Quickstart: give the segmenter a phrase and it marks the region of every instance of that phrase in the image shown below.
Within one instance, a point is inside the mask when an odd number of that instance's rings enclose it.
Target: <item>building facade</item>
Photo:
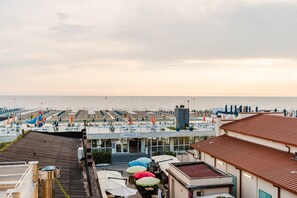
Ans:
[[[266,114],[259,114],[234,121],[229,121],[218,128],[217,137],[196,143],[191,145],[196,151],[188,152],[191,161],[201,160],[209,164],[226,173],[233,175],[236,186],[236,197],[247,198],[253,197],[266,198],[292,198],[297,197],[297,164],[295,152],[297,151],[297,119]]]

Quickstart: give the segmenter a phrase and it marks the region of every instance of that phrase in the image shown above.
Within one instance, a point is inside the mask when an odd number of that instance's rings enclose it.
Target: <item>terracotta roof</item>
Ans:
[[[198,142],[191,145],[194,148],[198,150],[206,153],[210,155],[215,158],[219,159],[228,163],[238,168],[248,172],[273,184],[280,187],[297,194],[297,161],[292,160],[293,156],[292,154],[263,146],[231,137],[224,135],[208,139],[204,141]]]
[[[78,163],[77,150],[81,142],[77,139],[64,137],[53,136],[47,134],[30,132],[22,138],[12,145],[6,150],[4,152],[0,152],[0,162],[23,161],[39,161],[39,167],[47,165],[53,165],[61,167],[61,176],[58,180],[67,193],[72,197],[76,198],[87,197],[84,188],[84,183],[82,173],[82,166]],[[64,198],[65,197],[63,193],[60,189],[56,183],[55,193],[55,197],[60,198]]]
[[[208,165],[204,163],[194,163],[190,164],[174,164],[178,169],[185,173],[188,177],[193,178],[202,178],[206,177],[209,178],[222,176],[223,175],[216,171]]]
[[[281,116],[270,115],[264,114],[257,114],[257,115],[246,118],[240,120],[225,124],[220,127],[221,129],[239,133],[256,137],[286,144],[290,145],[297,146],[297,118],[292,118]]]

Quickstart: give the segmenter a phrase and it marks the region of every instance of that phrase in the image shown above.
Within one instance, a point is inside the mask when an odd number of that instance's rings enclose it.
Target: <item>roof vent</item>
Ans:
[[[295,155],[292,159],[296,161],[297,161],[297,152],[295,152]]]
[[[297,171],[295,170],[291,171],[290,170],[290,174],[297,174]]]

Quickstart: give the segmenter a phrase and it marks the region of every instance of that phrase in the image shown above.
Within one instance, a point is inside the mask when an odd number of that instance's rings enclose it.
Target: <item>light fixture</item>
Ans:
[[[225,164],[221,161],[217,160],[216,162],[222,165],[223,165]]]
[[[250,175],[246,173],[244,173],[242,174],[250,179],[254,178]]]

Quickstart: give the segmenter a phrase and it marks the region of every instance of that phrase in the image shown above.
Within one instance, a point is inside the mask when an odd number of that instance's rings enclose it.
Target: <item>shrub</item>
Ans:
[[[95,163],[95,164],[106,163],[111,163],[111,152],[98,151],[94,151],[92,152],[93,156],[93,159]]]
[[[155,156],[160,155],[170,155],[176,157],[176,153],[175,153],[171,151],[157,151],[159,152],[155,152],[151,155]]]

